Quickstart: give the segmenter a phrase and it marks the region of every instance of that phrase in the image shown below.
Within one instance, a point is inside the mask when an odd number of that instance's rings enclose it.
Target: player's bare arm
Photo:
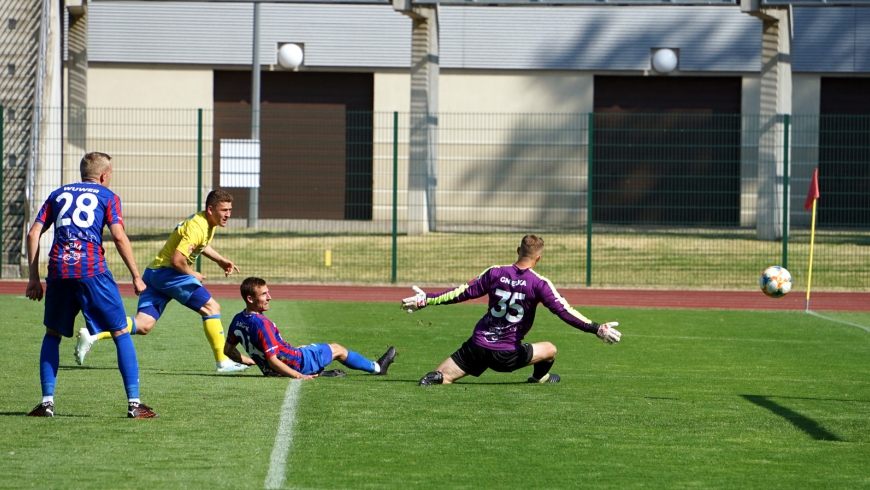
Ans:
[[[295,379],[300,379],[304,380],[313,379],[318,375],[305,375],[294,370],[282,362],[275,356],[269,356],[267,360],[269,367],[283,376]]]
[[[131,274],[135,294],[138,296],[146,289],[146,285],[142,279],[135,261],[131,243],[124,229],[123,224],[116,223],[109,226],[116,248],[118,252]]]
[[[255,362],[249,357],[241,353],[235,344],[225,343],[223,351],[225,355],[235,362],[238,363],[248,365],[255,365]]]
[[[188,263],[188,258],[182,252],[175,250],[170,260],[170,264],[174,269],[183,274],[193,276],[201,282],[206,276],[192,269]]]
[[[41,236],[48,229],[39,222],[35,222],[32,226],[27,235],[26,242],[29,270],[29,280],[26,289],[26,297],[34,301],[41,301],[44,295],[44,291],[39,274],[39,241]]]
[[[225,276],[229,276],[234,272],[240,272],[239,268],[231,261],[223,257],[208,244],[203,251],[202,254],[219,265],[225,273]]]

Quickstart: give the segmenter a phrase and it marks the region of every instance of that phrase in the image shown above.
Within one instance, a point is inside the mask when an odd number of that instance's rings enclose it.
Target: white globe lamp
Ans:
[[[665,74],[673,72],[676,68],[678,64],[678,56],[674,50],[666,48],[655,50],[652,59],[652,66],[655,71],[659,73]]]
[[[278,64],[283,68],[292,70],[298,68],[303,63],[304,55],[302,48],[296,44],[290,43],[288,44],[283,44],[278,51]]]

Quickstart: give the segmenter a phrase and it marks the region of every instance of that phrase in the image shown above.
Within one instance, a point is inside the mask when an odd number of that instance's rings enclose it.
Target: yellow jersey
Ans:
[[[164,267],[171,267],[171,258],[175,250],[181,252],[187,259],[188,266],[192,266],[197,258],[211,241],[217,228],[209,225],[204,210],[191,216],[176,226],[164,246],[153,261],[147,267],[151,269],[158,269]]]

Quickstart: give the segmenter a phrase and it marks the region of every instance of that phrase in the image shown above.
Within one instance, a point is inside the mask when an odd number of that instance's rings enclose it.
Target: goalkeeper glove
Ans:
[[[608,344],[613,344],[619,342],[621,337],[621,333],[613,327],[618,326],[618,322],[608,322],[610,323],[600,324],[596,335],[603,340],[602,341]]]
[[[406,310],[408,313],[412,313],[417,310],[423,308],[427,306],[427,298],[425,292],[415,285],[413,288],[416,294],[415,296],[409,297],[402,300],[402,309]]]

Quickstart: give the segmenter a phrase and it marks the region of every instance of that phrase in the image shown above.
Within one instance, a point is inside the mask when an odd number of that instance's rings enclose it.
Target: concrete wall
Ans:
[[[202,108],[202,169],[203,195],[211,188],[211,154],[212,142],[213,74],[210,68],[161,65],[127,65],[93,64],[88,67],[88,96],[87,143],[88,151],[102,151],[112,155],[115,168],[112,189],[121,196],[128,227],[144,227],[151,219],[161,223],[167,218],[176,221],[197,211],[198,123],[198,109]],[[81,155],[68,153],[63,179],[68,182],[78,180],[78,165]]]
[[[482,226],[509,221],[511,225],[520,227],[545,221],[556,226],[576,227],[585,219],[586,163],[586,114],[593,109],[593,75],[589,73],[465,71],[441,71],[439,105],[442,116],[439,120],[438,216],[439,230],[449,229],[456,224]],[[376,74],[375,82],[376,140],[374,159],[374,220],[392,220],[393,111],[399,111],[398,186],[398,217],[401,222],[406,216],[405,190],[407,185],[408,123],[407,113],[410,100],[410,80],[407,73]],[[505,209],[511,209],[510,219],[505,218]],[[548,130],[528,131],[534,127]]]
[[[792,122],[790,185],[791,189],[790,200],[790,215],[792,225],[809,226],[811,221],[811,213],[804,210],[803,206],[814,170],[818,167],[819,149],[819,126],[821,78],[821,74],[793,74],[793,113]]]
[[[441,224],[498,222],[503,209],[551,209],[545,215],[538,211],[515,211],[511,221],[519,225],[544,221],[557,226],[579,226],[585,223],[586,175],[586,121],[581,116],[593,111],[594,73],[584,72],[540,71],[445,70],[441,71],[439,136],[438,219]],[[89,67],[88,100],[94,110],[89,120],[89,148],[113,154],[118,170],[113,185],[125,201],[125,215],[138,219],[189,214],[196,206],[196,108],[204,108],[203,181],[206,192],[211,184],[211,111],[213,104],[213,72],[209,67],[193,66],[99,64]],[[388,69],[375,73],[374,94],[375,126],[373,220],[392,220],[393,152],[393,111],[399,112],[398,184],[398,218],[405,220],[410,94],[410,76],[405,69]],[[794,95],[793,142],[799,137],[804,143],[792,147],[792,221],[803,224],[801,200],[818,157],[817,140],[820,74],[794,74]],[[748,134],[743,143],[741,225],[753,227],[755,218],[758,141]],[[742,108],[744,114],[756,114],[760,98],[760,80],[758,74],[744,74]],[[65,181],[76,180],[79,155],[69,155]],[[155,196],[168,192],[182,204],[169,204]],[[756,122],[750,115],[743,125],[750,132]],[[548,127],[548,131],[528,132],[524,127]],[[140,123],[125,132],[131,117]],[[481,190],[489,195],[485,202],[478,202]],[[535,114],[538,120],[528,121],[529,114]],[[177,109],[187,109],[180,116]]]
[[[104,108],[193,109],[201,108],[209,110],[213,107],[213,72],[211,68],[199,66],[147,65],[143,64],[129,65],[97,64],[91,63],[88,69],[88,106]]]

